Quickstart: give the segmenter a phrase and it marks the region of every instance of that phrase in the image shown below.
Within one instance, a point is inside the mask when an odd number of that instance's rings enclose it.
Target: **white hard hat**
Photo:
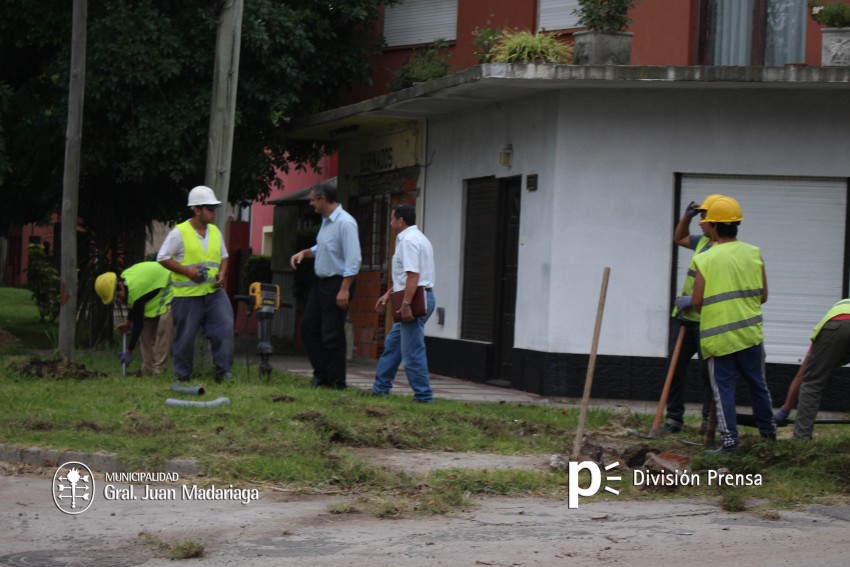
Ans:
[[[222,203],[216,197],[212,189],[206,186],[196,186],[189,192],[188,199],[188,207],[195,207],[207,205],[219,205]]]

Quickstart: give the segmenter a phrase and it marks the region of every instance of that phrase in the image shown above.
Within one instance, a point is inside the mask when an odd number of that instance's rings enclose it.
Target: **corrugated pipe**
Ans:
[[[191,401],[174,399],[170,398],[166,399],[165,404],[169,406],[198,407],[215,407],[223,405],[230,405],[231,402],[229,398],[225,397],[221,397],[210,401]]]
[[[177,384],[173,384],[170,389],[174,392],[197,395],[205,395],[205,389],[201,386],[181,386]]]

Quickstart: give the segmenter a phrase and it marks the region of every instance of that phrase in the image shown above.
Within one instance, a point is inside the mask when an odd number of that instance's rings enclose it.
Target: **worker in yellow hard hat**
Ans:
[[[141,374],[160,375],[165,371],[174,336],[172,317],[170,308],[174,290],[170,287],[170,272],[155,262],[141,262],[123,271],[120,277],[114,272],[106,272],[97,277],[94,286],[97,294],[105,305],[114,303],[128,306],[129,310],[127,320],[117,327],[124,334],[130,333],[130,338],[125,351],[119,354],[122,364],[130,365],[133,360],[133,350],[138,343],[142,356]]]
[[[737,426],[736,401],[736,381],[739,374],[747,380],[756,424],[763,438],[776,439],[771,397],[764,376],[764,355],[761,305],[768,300],[768,287],[764,263],[759,248],[737,240],[738,227],[744,218],[739,203],[731,197],[719,197],[709,206],[702,222],[716,242],[709,251],[695,257],[696,274],[693,293],[693,307],[700,312],[700,346],[703,358],[707,360],[709,375],[715,396],[718,428],[721,432],[722,447],[706,453],[737,453],[739,444]]]
[[[700,224],[702,234],[690,235],[690,224],[693,218],[699,216],[704,217],[709,206],[722,194],[711,194],[704,198],[702,203],[690,202],[675,228],[673,240],[676,244],[693,252],[689,268],[683,285],[673,307],[668,348],[668,371],[681,329],[685,330],[667,398],[665,430],[672,433],[680,432],[684,425],[685,399],[685,386],[688,368],[694,354],[699,355],[699,326],[700,314],[692,306],[692,296],[695,273],[693,259],[698,255],[710,249],[713,243],[704,225]],[[708,427],[708,420],[712,402],[712,394],[705,362],[699,357],[699,371],[702,387],[702,423],[699,433],[704,434]]]

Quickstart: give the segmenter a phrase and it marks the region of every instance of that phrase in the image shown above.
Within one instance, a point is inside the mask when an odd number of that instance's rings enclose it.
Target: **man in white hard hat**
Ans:
[[[124,352],[120,353],[119,357],[122,363],[128,366],[133,362],[133,349],[138,343],[142,356],[141,375],[161,375],[166,367],[174,335],[172,316],[170,308],[174,290],[170,287],[171,272],[155,262],[140,262],[123,271],[119,277],[115,272],[106,272],[97,277],[95,284],[95,291],[105,305],[116,304],[129,306],[129,313],[126,321],[117,328],[124,334],[130,333],[130,339]]]
[[[234,347],[234,326],[232,306],[223,288],[228,264],[228,255],[222,235],[214,223],[217,209],[221,203],[209,187],[197,186],[190,191],[187,203],[193,214],[190,219],[177,225],[167,236],[158,253],[157,261],[173,273],[174,298],[172,302],[172,310],[175,327],[173,353],[175,374],[178,381],[188,381],[193,371],[194,343],[198,330],[202,327],[210,342],[216,374],[216,382],[230,381]]]

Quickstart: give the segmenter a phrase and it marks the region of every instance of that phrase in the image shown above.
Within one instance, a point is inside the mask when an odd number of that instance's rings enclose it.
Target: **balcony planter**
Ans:
[[[629,65],[633,33],[629,32],[588,30],[574,33],[574,63],[581,65]]]
[[[850,27],[835,27],[833,28],[822,28],[822,41],[821,66],[850,66]]]

